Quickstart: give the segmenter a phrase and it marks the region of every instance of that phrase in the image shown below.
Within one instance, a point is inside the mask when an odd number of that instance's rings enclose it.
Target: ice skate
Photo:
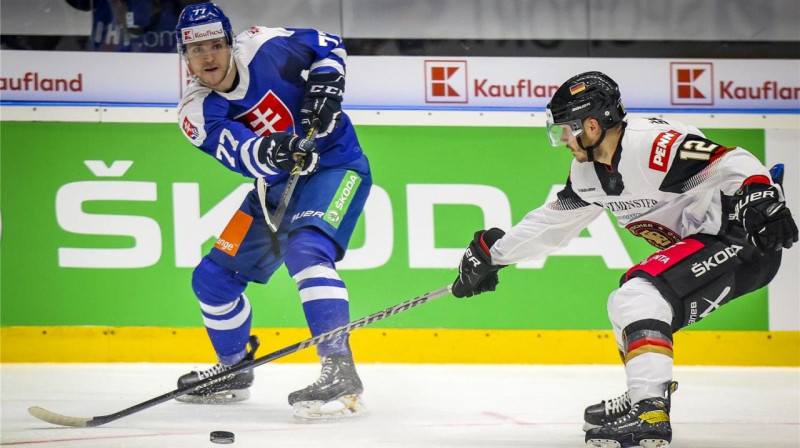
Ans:
[[[627,391],[619,397],[601,401],[602,402],[589,406],[585,409],[583,431],[587,431],[593,428],[597,428],[618,418],[631,410],[631,400]],[[672,393],[677,389],[678,383],[673,381],[669,383],[666,397],[670,398]]]
[[[367,412],[361,400],[363,389],[362,383],[356,371],[351,355],[347,354],[336,354],[322,359],[322,368],[320,377],[316,382],[305,388],[291,393],[288,398],[289,404],[293,406],[293,411],[295,419],[305,422],[314,422],[361,416]]]
[[[669,398],[648,398],[632,405],[630,411],[613,421],[601,427],[590,429],[586,434],[585,440],[588,447],[603,448],[668,448],[672,434],[669,416]]]
[[[223,378],[213,383],[176,398],[179,401],[193,403],[216,404],[222,404],[247,400],[250,396],[249,387],[253,384],[254,375],[252,370],[246,370]],[[193,371],[181,376],[178,381],[178,387],[181,388],[192,385],[212,376],[230,369],[239,364],[253,360],[256,351],[260,344],[257,336],[251,335],[248,341],[249,349],[245,357],[236,365],[228,366],[218,363],[207,370]]]

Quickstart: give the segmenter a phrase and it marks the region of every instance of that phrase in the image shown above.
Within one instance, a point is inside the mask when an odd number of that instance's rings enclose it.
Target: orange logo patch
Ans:
[[[239,210],[234,215],[226,227],[222,234],[215,243],[215,247],[220,250],[231,256],[235,256],[252,223],[253,218],[245,213]]]

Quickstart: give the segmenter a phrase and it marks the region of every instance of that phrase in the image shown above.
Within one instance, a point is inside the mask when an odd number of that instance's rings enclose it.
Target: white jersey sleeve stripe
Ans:
[[[344,66],[339,62],[332,59],[323,59],[318,61],[311,65],[309,71],[312,72],[320,68],[325,67],[333,68],[337,73],[344,74],[345,72]]]
[[[240,157],[244,165],[247,169],[255,178],[262,177],[266,175],[270,175],[274,176],[280,173],[270,168],[265,164],[260,163],[257,159],[257,148],[259,148],[264,137],[256,139],[250,139],[244,142],[240,151]]]

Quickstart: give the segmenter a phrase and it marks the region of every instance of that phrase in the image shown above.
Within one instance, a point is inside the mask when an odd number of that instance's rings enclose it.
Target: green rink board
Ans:
[[[0,127],[2,234],[0,325],[78,325],[202,327],[198,304],[191,290],[192,267],[176,265],[175,233],[174,192],[178,185],[197,185],[201,216],[247,180],[227,170],[186,141],[175,124],[155,124],[26,122],[1,122]],[[568,151],[551,148],[542,128],[519,128],[404,126],[358,126],[359,138],[372,164],[374,183],[389,194],[394,226],[392,256],[379,268],[340,271],[349,289],[353,320],[446,285],[456,277],[457,268],[409,268],[406,185],[410,184],[476,184],[496,187],[506,195],[511,207],[511,222],[518,222],[527,212],[543,203],[553,184],[564,184],[571,157]],[[468,299],[444,298],[374,324],[379,327],[416,328],[555,329],[609,329],[605,302],[626,269],[609,269],[599,256],[550,256],[542,269],[507,268],[501,271],[498,292]],[[117,215],[135,216],[160,239],[160,253],[151,266],[127,268],[59,267],[59,248],[131,248],[145,243],[129,235],[80,234],[64,229],[57,219],[57,193],[68,185],[112,197],[120,191],[131,192],[139,200],[100,199],[82,203],[83,214],[109,217],[112,229]],[[251,284],[246,291],[254,307],[255,327],[301,327],[305,324],[295,285],[282,267],[268,285]],[[763,289],[731,303],[691,328],[713,330],[768,330],[767,292]],[[481,208],[471,205],[435,205],[434,230],[436,248],[464,248],[483,223]],[[764,160],[764,131],[711,129],[706,135],[722,144],[743,146]],[[634,264],[654,251],[650,245],[614,226]],[[84,162],[89,160],[134,162],[124,174],[102,173],[95,175]],[[363,220],[357,228],[350,248],[359,248],[366,240]],[[211,234],[197,253],[207,253],[215,239]]]

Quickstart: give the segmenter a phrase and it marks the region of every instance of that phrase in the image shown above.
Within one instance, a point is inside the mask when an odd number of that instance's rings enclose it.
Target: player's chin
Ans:
[[[217,75],[216,73],[209,73],[205,72],[199,79],[207,86],[212,87],[217,85],[222,82],[222,77]]]
[[[589,160],[586,156],[586,154],[579,150],[574,149],[570,149],[575,159],[579,162],[584,162]]]

